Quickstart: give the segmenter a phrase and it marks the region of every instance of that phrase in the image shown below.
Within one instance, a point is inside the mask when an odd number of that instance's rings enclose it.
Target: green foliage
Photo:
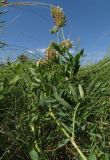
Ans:
[[[105,61],[90,67],[92,68],[81,69],[78,74],[74,77],[70,77],[66,78],[66,74],[64,68],[65,64],[60,64],[46,65],[48,66],[41,65],[37,67],[33,62],[26,62],[22,63],[17,61],[9,65],[4,66],[0,70],[0,91],[1,99],[0,97],[1,115],[0,114],[1,125],[0,138],[2,143],[0,146],[1,156],[6,152],[3,159],[15,159],[19,156],[23,154],[24,158],[30,155],[31,159],[37,156],[41,159],[60,159],[61,157],[64,159],[78,159],[78,155],[77,151],[71,144],[67,135],[71,136],[74,135],[76,144],[79,146],[83,153],[89,156],[89,160],[97,158],[106,160],[109,156],[109,143],[110,135],[109,120],[110,122],[109,116],[110,112],[109,108],[109,104],[110,104],[108,95],[110,94],[108,86],[109,82],[109,76],[110,60],[105,60]],[[33,147],[28,150],[24,145],[30,145]],[[78,103],[80,104],[78,108],[75,107]],[[101,85],[96,86],[100,82]],[[93,84],[93,79],[96,81]],[[55,116],[51,116],[52,113]]]
[[[65,23],[65,17],[61,8],[58,7],[53,10],[53,16],[55,23],[59,28],[58,33],[60,30],[64,42],[52,42],[47,51],[48,59],[45,59],[36,64],[32,61],[28,61],[26,57],[23,55],[14,62],[0,66],[0,123],[0,160],[7,160],[21,159],[30,160],[55,160],[59,159],[66,160],[97,160],[95,159],[108,160],[110,157],[110,125],[109,127],[110,119],[110,84],[109,78],[110,76],[110,59],[106,59],[99,63],[90,67],[80,68],[80,59],[84,53],[84,49],[74,55],[72,55],[70,51],[71,45],[70,41],[64,39],[62,27]],[[58,21],[58,14],[64,17]],[[53,55],[55,55],[53,60]]]

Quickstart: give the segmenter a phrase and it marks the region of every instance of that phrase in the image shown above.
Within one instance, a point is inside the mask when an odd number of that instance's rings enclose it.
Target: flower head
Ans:
[[[55,42],[51,42],[51,43],[48,47],[45,52],[46,60],[55,59],[57,57],[58,53],[53,47],[53,46]]]
[[[68,39],[63,41],[62,41],[60,45],[61,45],[61,47],[66,49],[67,50],[68,50],[73,47],[73,43]]]
[[[57,26],[59,28],[64,26],[66,22],[66,18],[64,14],[63,9],[58,6],[56,7],[57,6],[53,6],[51,9],[51,14],[54,20],[55,26]]]

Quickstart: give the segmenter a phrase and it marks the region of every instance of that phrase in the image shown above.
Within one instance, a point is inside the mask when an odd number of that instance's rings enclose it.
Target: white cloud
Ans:
[[[28,50],[28,53],[34,54],[35,52],[31,50]]]
[[[43,55],[44,53],[46,49],[47,48],[39,48],[35,51],[42,53]]]

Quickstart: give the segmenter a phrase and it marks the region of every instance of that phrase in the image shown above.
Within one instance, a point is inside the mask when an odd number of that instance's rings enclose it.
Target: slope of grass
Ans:
[[[110,156],[109,152],[110,150],[110,97],[110,59],[105,59],[97,64],[90,66],[81,68],[76,76],[70,77],[71,67],[66,70],[65,64],[60,64],[49,62],[48,64],[44,63],[37,65],[33,62],[15,62],[0,68],[0,123],[0,158],[6,160],[21,159],[44,160],[64,160],[81,159],[78,150],[79,148],[85,159],[94,159],[109,160]]]

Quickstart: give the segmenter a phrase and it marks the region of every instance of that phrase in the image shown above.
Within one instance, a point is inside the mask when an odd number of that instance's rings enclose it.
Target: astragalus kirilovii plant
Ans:
[[[70,53],[70,49],[73,48],[73,44],[69,39],[65,39],[65,36],[63,30],[63,26],[66,25],[66,18],[65,16],[62,8],[54,6],[52,6],[51,9],[51,14],[55,25],[51,31],[52,34],[57,34],[58,42],[51,42],[45,52],[45,56],[44,63],[38,63],[38,68],[39,68],[45,72],[42,76],[41,75],[42,79],[41,81],[43,86],[43,92],[42,90],[39,98],[40,108],[45,107],[44,117],[43,118],[45,122],[44,127],[46,131],[48,127],[48,131],[46,135],[47,137],[42,132],[43,127],[39,126],[41,130],[39,131],[40,133],[40,137],[42,134],[43,138],[41,142],[40,142],[40,147],[37,138],[35,141],[35,145],[38,152],[46,158],[46,151],[48,155],[49,154],[51,154],[52,150],[55,155],[54,150],[55,152],[61,148],[65,148],[65,145],[70,144],[76,152],[77,157],[78,155],[85,160],[87,159],[77,144],[75,140],[75,119],[77,110],[80,105],[82,97],[83,99],[84,97],[84,93],[81,85],[79,85],[79,94],[77,97],[77,101],[78,102],[74,101],[74,96],[72,92],[75,92],[71,82],[77,73],[80,66],[79,64],[80,62],[80,58],[83,54],[83,50],[82,49],[79,53],[74,56]],[[31,126],[32,130],[35,135],[36,132],[36,127],[32,121]],[[59,38],[59,34],[63,35],[62,36],[62,40],[60,43]],[[43,154],[41,148],[41,145],[45,146],[43,150],[44,152]],[[65,122],[66,118],[68,120],[67,125]],[[41,120],[41,114],[40,116],[40,120],[38,117],[37,121]],[[56,131],[57,129],[59,133],[58,132],[56,136]],[[57,140],[55,137],[59,137],[57,142]],[[56,143],[52,140],[56,139]],[[62,157],[63,159],[63,154],[58,158]],[[54,143],[54,148],[52,147],[53,145]],[[53,126],[51,129],[51,125]],[[47,138],[48,136],[48,140],[47,142]],[[43,108],[42,111],[44,110]],[[38,126],[39,122],[37,125]],[[44,143],[43,141],[44,138]],[[60,142],[60,147],[59,145]]]

